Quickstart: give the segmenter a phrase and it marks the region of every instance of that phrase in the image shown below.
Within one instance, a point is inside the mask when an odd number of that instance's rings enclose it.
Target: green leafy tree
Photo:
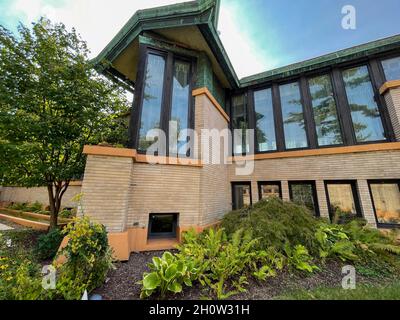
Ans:
[[[51,230],[57,226],[58,213],[61,207],[62,198],[72,180],[82,177],[85,164],[85,158],[82,152],[85,144],[96,144],[105,140],[112,130],[110,126],[122,111],[127,111],[127,102],[122,90],[118,88],[107,79],[97,74],[88,58],[89,51],[86,44],[74,30],[68,31],[63,24],[52,24],[49,20],[41,18],[29,28],[20,24],[17,37],[4,27],[0,25],[0,185],[15,185],[27,187],[47,186],[51,216]]]

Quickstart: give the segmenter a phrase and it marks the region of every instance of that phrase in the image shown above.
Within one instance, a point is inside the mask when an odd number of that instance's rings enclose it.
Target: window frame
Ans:
[[[397,184],[400,193],[400,179],[374,179],[372,180],[368,180],[367,182],[371,200],[373,208],[377,226],[378,228],[393,229],[399,229],[400,227],[400,223],[398,224],[384,223],[380,223],[378,220],[375,203],[372,191],[371,184]]]
[[[332,222],[334,217],[333,215],[330,198],[328,187],[329,184],[350,184],[352,192],[354,204],[355,204],[356,212],[356,217],[359,218],[364,218],[362,209],[361,204],[360,197],[358,189],[358,185],[357,180],[325,180],[324,183],[326,197],[330,221]]]
[[[345,103],[345,112],[347,112],[350,119],[350,126],[352,133],[353,140],[354,145],[366,145],[371,144],[391,142],[392,141],[391,132],[388,126],[386,119],[387,108],[382,106],[386,105],[385,104],[379,93],[379,89],[377,87],[377,80],[372,69],[370,60],[366,60],[339,68],[340,76],[343,87],[343,96]],[[382,125],[386,139],[381,140],[367,141],[362,142],[357,141],[354,125],[351,114],[350,104],[348,98],[345,86],[345,80],[344,82],[343,72],[346,70],[363,67],[363,66],[367,66],[368,73],[374,96],[374,100],[377,105]]]
[[[282,129],[283,139],[284,151],[297,151],[311,149],[313,144],[311,140],[312,135],[309,131],[310,125],[310,120],[308,114],[307,99],[305,95],[304,84],[301,77],[298,78],[286,80],[282,82],[278,82],[277,90],[278,94],[278,98],[280,102],[280,115],[282,123]],[[296,82],[298,85],[301,103],[303,112],[303,116],[305,128],[304,129],[306,135],[307,147],[295,148],[287,148],[286,144],[286,140],[284,127],[283,112],[282,104],[281,93],[280,87],[286,85],[291,84]]]
[[[276,99],[272,85],[264,88],[258,88],[249,90],[248,97],[250,102],[249,107],[249,118],[252,117],[252,121],[254,129],[254,134],[255,154],[264,154],[273,153],[279,151],[278,138],[279,140],[277,129],[279,125],[277,121],[277,113],[276,115],[277,110],[275,106],[275,101]],[[259,145],[256,132],[257,122],[256,118],[255,105],[255,98],[254,93],[259,91],[263,91],[266,90],[271,90],[271,94],[272,106],[274,121],[274,130],[276,143],[277,147],[276,150],[259,151]]]
[[[258,144],[255,136],[255,154],[266,154],[270,153],[291,151],[313,149],[320,149],[337,147],[383,143],[387,143],[396,141],[394,134],[393,127],[385,99],[380,95],[379,89],[384,82],[385,77],[382,65],[380,60],[395,57],[400,55],[399,51],[392,52],[371,57],[365,57],[346,62],[323,67],[317,70],[307,71],[298,75],[289,76],[282,79],[275,79],[262,83],[251,85],[248,88],[232,91],[228,101],[234,95],[243,94],[247,94],[247,110],[249,114],[249,129],[255,129],[254,91],[262,90],[271,88],[274,114],[275,131],[277,146],[277,150],[273,150],[258,152]],[[374,99],[378,107],[386,139],[382,140],[361,142],[357,142],[353,125],[350,108],[342,75],[343,70],[363,66],[367,66],[370,79],[374,95]],[[319,146],[312,107],[312,102],[310,94],[310,89],[308,80],[313,77],[323,76],[324,75],[329,75],[335,100],[338,119],[340,125],[342,140],[342,144]],[[308,144],[308,148],[290,149],[286,149],[279,85],[297,82],[299,85],[305,121]]]
[[[178,222],[179,213],[173,212],[175,213],[150,213],[149,215],[148,228],[148,238],[149,240],[156,239],[172,239],[177,238]],[[172,215],[173,217],[173,231],[171,232],[157,233],[151,232],[152,226],[152,216],[166,216],[168,215]]]
[[[259,201],[265,199],[263,198],[262,197],[262,186],[267,185],[274,185],[279,187],[279,197],[282,201],[283,197],[282,192],[282,185],[281,181],[259,181],[257,182],[258,188]]]
[[[340,147],[345,145],[345,131],[341,114],[339,109],[338,96],[334,83],[333,72],[326,71],[328,72],[313,74],[307,76],[306,81],[306,86],[307,92],[309,96],[311,109],[310,111],[313,122],[313,128],[311,128],[315,135],[315,143],[317,149],[323,148],[327,148]],[[339,124],[340,131],[342,143],[338,144],[324,145],[319,145],[318,140],[318,134],[315,122],[315,118],[314,109],[312,103],[312,97],[310,87],[310,79],[324,76],[328,76],[331,83],[331,85],[337,116],[337,120]]]
[[[249,181],[239,182],[241,181],[234,181],[236,182],[231,182],[231,187],[232,205],[232,210],[241,210],[237,208],[236,209],[235,201],[236,203],[235,190],[235,186],[239,186],[241,185],[245,186],[249,186],[250,194],[250,206],[254,205],[253,204],[252,189],[252,183]]]
[[[318,197],[316,186],[316,181],[312,180],[294,180],[292,181],[288,181],[289,193],[289,197],[291,202],[293,202],[293,185],[306,184],[311,185],[313,194],[313,198],[315,205],[315,212],[316,210],[314,217],[319,218],[320,216],[320,210],[319,206]]]
[[[388,60],[396,58],[400,58],[400,51],[396,52],[394,52],[388,53],[379,57],[377,60],[378,60],[378,64],[383,82],[381,85],[386,82],[392,81],[394,80],[388,80],[384,71],[383,65],[383,61],[386,60]],[[400,80],[399,78],[398,80]]]
[[[137,85],[132,106],[131,118],[129,130],[129,147],[137,150],[138,154],[146,154],[146,151],[139,149],[140,127],[140,123],[143,112],[143,101],[145,86],[145,75],[148,64],[148,58],[149,54],[159,55],[165,58],[165,64],[162,102],[160,114],[160,127],[166,134],[166,146],[167,150],[162,150],[162,154],[155,154],[169,157],[169,122],[172,110],[173,82],[173,68],[176,60],[190,63],[190,80],[188,106],[188,129],[194,129],[195,124],[194,99],[192,92],[195,85],[195,77],[197,65],[197,58],[193,56],[187,56],[171,51],[144,44],[139,44],[139,60],[136,81]],[[178,154],[177,156],[183,156]]]

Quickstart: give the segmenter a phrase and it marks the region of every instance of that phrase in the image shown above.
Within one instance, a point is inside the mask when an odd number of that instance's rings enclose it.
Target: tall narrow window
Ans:
[[[344,222],[352,218],[357,216],[361,216],[357,194],[356,190],[356,186],[355,182],[339,182],[336,181],[332,182],[327,182],[326,185],[329,203],[329,209],[331,217],[334,222]]]
[[[370,188],[375,211],[378,224],[383,225],[400,225],[400,185],[398,181],[391,182],[370,182]]]
[[[277,149],[277,145],[276,140],[275,131],[274,114],[272,98],[272,89],[264,89],[266,90],[254,91],[254,103],[256,122],[256,138],[259,152],[273,151]]]
[[[382,61],[382,65],[384,70],[386,80],[389,81],[396,80],[400,80],[400,57],[395,57],[397,58],[394,58]]]
[[[322,146],[342,144],[342,139],[340,125],[338,119],[336,104],[334,97],[332,85],[329,75],[324,75],[310,79],[309,80],[309,86],[311,95],[314,119],[316,127],[318,141],[318,145]]]
[[[280,86],[280,91],[282,110],[283,118],[286,149],[306,148],[308,145],[306,133],[304,116],[303,109],[299,87],[299,85],[297,82]]]
[[[177,60],[174,62],[173,85],[171,115],[170,121],[172,122],[171,125],[176,126],[176,145],[170,143],[170,155],[186,155],[188,150],[183,150],[187,142],[187,135],[183,138],[181,132],[189,128],[189,121],[190,77],[190,63]]]
[[[309,209],[314,216],[319,216],[319,209],[317,199],[316,188],[314,182],[289,182],[289,188],[291,201],[297,204],[302,205]]]
[[[241,131],[241,137],[234,138],[234,154],[241,154],[248,153],[250,148],[248,142],[246,138],[246,130],[249,128],[248,123],[248,118],[247,107],[245,99],[245,95],[240,95],[232,97],[232,105],[233,125],[233,129]]]
[[[378,106],[374,98],[374,92],[367,66],[362,66],[343,71],[343,76],[348,100],[350,107],[352,120],[357,142],[379,141],[385,139],[385,135]]]
[[[246,206],[250,206],[252,203],[251,187],[251,183],[244,182],[242,183],[232,183],[232,193],[233,209],[236,210],[241,209]]]
[[[161,56],[153,54],[148,54],[147,67],[144,80],[145,84],[143,98],[141,117],[139,136],[139,151],[146,151],[153,143],[153,141],[146,141],[146,136],[149,131],[153,129],[157,129],[161,128],[161,111],[162,103],[164,78],[165,64],[165,58]]]

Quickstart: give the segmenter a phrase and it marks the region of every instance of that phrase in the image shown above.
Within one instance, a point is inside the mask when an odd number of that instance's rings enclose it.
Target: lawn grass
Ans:
[[[400,300],[400,283],[399,281],[386,285],[359,285],[353,290],[345,290],[342,288],[333,288],[323,287],[308,291],[306,290],[299,290],[287,293],[276,298],[276,300]]]

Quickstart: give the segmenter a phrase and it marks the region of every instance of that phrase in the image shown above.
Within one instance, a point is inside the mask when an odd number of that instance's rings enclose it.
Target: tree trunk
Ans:
[[[68,181],[63,184],[62,182],[55,182],[53,187],[53,183],[49,183],[47,186],[49,199],[50,211],[50,230],[52,230],[58,227],[58,215],[61,208],[61,206],[62,198],[67,189],[69,185],[69,181]]]

